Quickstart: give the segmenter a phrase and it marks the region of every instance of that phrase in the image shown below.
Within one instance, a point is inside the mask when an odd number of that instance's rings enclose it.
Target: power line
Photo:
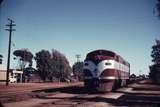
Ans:
[[[10,57],[11,45],[11,41],[12,37],[11,39],[12,35],[12,31],[15,31],[15,29],[13,29],[13,26],[16,26],[16,24],[14,24],[14,21],[12,19],[8,18],[9,24],[5,25],[10,28],[4,30],[10,31],[9,32],[9,41],[8,50],[8,54],[7,67],[6,81],[6,86],[10,85],[9,84],[9,76],[10,62]]]

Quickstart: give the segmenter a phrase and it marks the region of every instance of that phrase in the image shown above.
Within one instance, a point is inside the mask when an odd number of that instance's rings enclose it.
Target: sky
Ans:
[[[43,49],[51,51],[52,49],[56,49],[65,55],[68,59],[72,66],[76,61],[75,54],[80,54],[81,56],[80,60],[83,61],[87,53],[94,50],[99,49],[104,49],[111,50],[115,52],[120,55],[130,63],[131,67],[131,73],[135,73],[137,75],[142,74],[146,74],[150,71],[148,66],[152,64],[151,59],[151,48],[154,43],[155,45],[155,39],[160,39],[160,20],[156,16],[154,11],[155,9],[156,0],[4,0],[0,7],[0,52],[4,57],[4,64],[6,64],[7,60],[8,40],[9,36],[8,32],[3,29],[7,28],[4,26],[8,23],[7,19],[8,17],[14,20],[16,24],[15,29],[17,30],[12,33],[11,68],[15,68],[16,63],[13,59],[13,51],[18,49],[27,48],[34,54],[39,51]]]

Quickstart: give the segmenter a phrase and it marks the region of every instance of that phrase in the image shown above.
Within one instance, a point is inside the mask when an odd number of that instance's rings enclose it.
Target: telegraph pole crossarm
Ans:
[[[7,67],[6,80],[6,86],[10,85],[9,84],[9,77],[10,63],[10,56],[11,46],[12,32],[13,31],[15,31],[15,29],[13,29],[13,26],[16,26],[16,24],[14,24],[14,21],[12,19],[8,18],[9,24],[5,25],[10,28],[4,30],[10,31],[9,32],[9,41],[8,50],[8,54]]]
[[[80,54],[76,54],[77,62],[80,62],[80,59],[81,55]]]

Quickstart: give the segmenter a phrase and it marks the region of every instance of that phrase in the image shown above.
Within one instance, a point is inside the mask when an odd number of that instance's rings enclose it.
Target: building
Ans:
[[[10,69],[9,76],[9,81],[12,82],[22,82],[22,77],[23,71],[21,71]],[[7,68],[4,64],[0,64],[0,82],[5,82],[6,80]]]
[[[0,65],[0,82],[5,81],[6,81],[6,75],[7,67],[5,65],[1,64]]]

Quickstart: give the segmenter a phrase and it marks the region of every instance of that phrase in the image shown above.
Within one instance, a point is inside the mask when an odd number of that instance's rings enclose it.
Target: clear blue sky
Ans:
[[[150,55],[151,51],[151,47],[154,43],[155,38],[160,38],[160,20],[154,15],[154,11],[156,0],[4,0],[0,8],[0,52],[4,57],[4,63],[6,64],[7,57],[8,39],[8,32],[4,30],[5,26],[7,23],[7,17],[11,18],[15,21],[16,25],[16,31],[13,33],[12,40],[16,46],[12,46],[12,52],[16,49],[27,48],[34,54],[42,49],[50,50],[54,48],[65,54],[69,61],[71,65],[76,61],[75,54],[81,54],[81,60],[83,61],[87,53],[93,50],[100,49],[106,49],[114,51],[119,54],[131,63],[131,73],[139,74],[140,69],[143,73],[147,73],[149,70],[148,66],[152,64]],[[11,67],[15,67],[15,63],[11,59]],[[11,57],[13,60],[13,55]]]

